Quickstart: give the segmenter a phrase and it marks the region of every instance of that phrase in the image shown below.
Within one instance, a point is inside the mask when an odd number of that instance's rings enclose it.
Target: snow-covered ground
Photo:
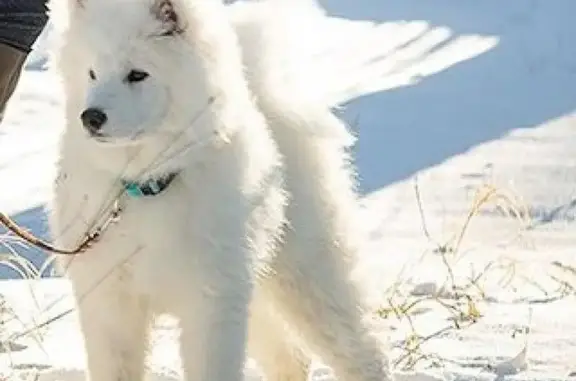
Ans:
[[[393,348],[390,354],[399,379],[488,380],[564,380],[576,376],[576,223],[576,54],[574,17],[576,5],[572,0],[481,1],[417,0],[325,0],[320,2],[337,18],[319,21],[310,39],[340,55],[338,60],[317,61],[328,94],[360,97],[345,106],[343,114],[360,137],[356,147],[366,224],[370,226],[371,240],[357,272],[364,280],[374,311],[374,325]],[[57,139],[62,123],[60,88],[45,53],[51,39],[40,40],[0,129],[0,210],[10,213],[19,223],[47,239],[44,206],[51,183]],[[74,381],[83,379],[83,353],[74,312],[37,329],[33,328],[73,307],[66,280],[53,278],[22,282],[17,271],[5,266],[1,270],[0,294],[4,297],[0,338],[13,343],[0,351],[0,378]],[[178,361],[175,350],[173,321],[159,322],[150,364],[152,380],[178,379]],[[45,258],[40,252],[20,246],[6,236],[1,240],[40,268]],[[418,374],[401,369],[413,361]],[[375,57],[369,62],[356,59],[369,53]],[[468,220],[476,200],[480,205]]]

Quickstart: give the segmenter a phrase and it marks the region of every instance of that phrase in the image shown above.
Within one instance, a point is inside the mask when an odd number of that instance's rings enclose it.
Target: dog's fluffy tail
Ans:
[[[340,105],[360,96],[385,89],[406,85],[407,79],[384,75],[380,64],[390,52],[389,36],[391,25],[365,21],[355,21],[337,17],[328,16],[315,0],[262,0],[256,1],[239,2],[235,4],[235,14],[242,26],[241,38],[249,38],[251,43],[259,46],[251,57],[249,51],[247,59],[250,70],[257,70],[260,77],[265,73],[268,86],[280,87],[297,95],[299,99],[308,102],[320,103],[330,107]]]

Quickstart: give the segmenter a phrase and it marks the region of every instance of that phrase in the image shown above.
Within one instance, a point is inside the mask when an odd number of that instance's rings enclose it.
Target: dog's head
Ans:
[[[92,139],[108,144],[137,143],[147,138],[169,133],[175,125],[182,127],[192,119],[206,99],[201,99],[204,79],[193,47],[186,36],[187,20],[179,8],[179,0],[70,0],[71,8],[69,38],[73,39],[79,59],[71,63],[72,59],[68,59],[68,69],[74,64],[75,81],[82,81],[83,102],[77,111],[79,124]]]

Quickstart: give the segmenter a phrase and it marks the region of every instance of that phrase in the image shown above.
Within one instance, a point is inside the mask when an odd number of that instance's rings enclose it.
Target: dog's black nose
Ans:
[[[80,116],[83,125],[92,135],[97,135],[102,127],[107,121],[107,116],[101,109],[95,108],[89,108],[84,110]]]

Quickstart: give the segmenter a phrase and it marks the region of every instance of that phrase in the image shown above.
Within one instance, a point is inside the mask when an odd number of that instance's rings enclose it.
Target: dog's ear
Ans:
[[[152,8],[152,13],[156,19],[158,19],[162,24],[162,30],[160,34],[162,36],[171,36],[180,34],[183,32],[183,28],[182,21],[178,14],[174,4],[172,0],[154,0]],[[83,0],[77,0],[80,1],[85,1]]]

